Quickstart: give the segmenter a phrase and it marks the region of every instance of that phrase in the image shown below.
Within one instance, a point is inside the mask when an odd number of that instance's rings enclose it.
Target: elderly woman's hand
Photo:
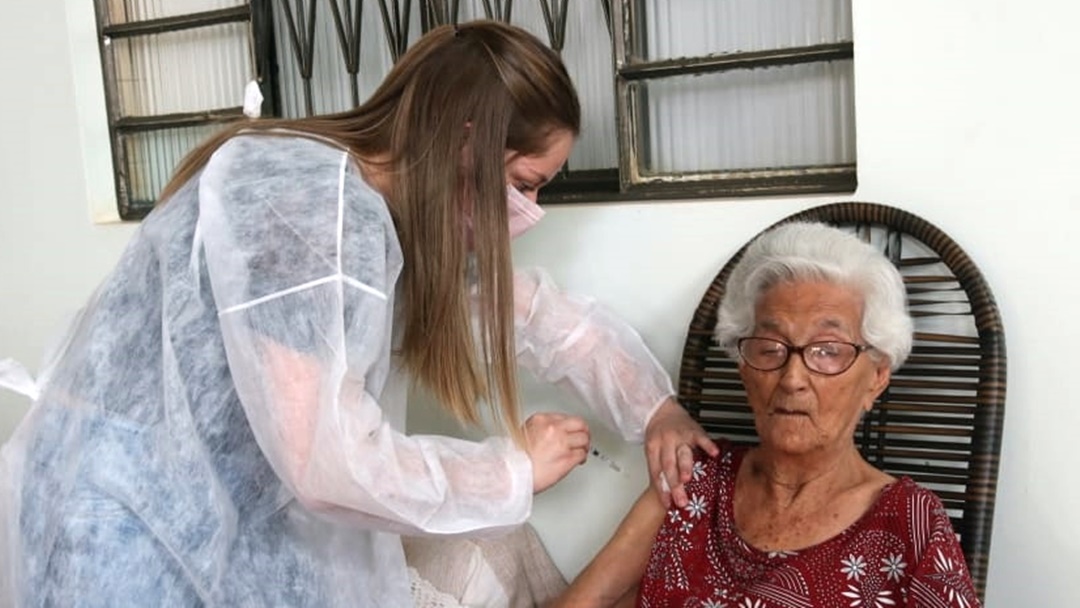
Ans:
[[[691,479],[693,468],[693,454],[695,446],[701,448],[714,458],[719,452],[718,448],[697,422],[692,419],[687,411],[673,399],[669,398],[658,408],[646,427],[645,450],[652,486],[658,493],[665,508],[670,508],[672,501],[681,508],[689,504],[683,485]]]

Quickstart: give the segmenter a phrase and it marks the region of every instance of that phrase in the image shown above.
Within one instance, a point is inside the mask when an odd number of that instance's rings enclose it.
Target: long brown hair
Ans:
[[[164,201],[204,166],[214,151],[239,131],[282,128],[332,139],[351,151],[361,164],[375,165],[391,178],[388,205],[405,256],[400,297],[404,332],[401,350],[407,369],[432,392],[442,406],[463,422],[478,423],[478,403],[487,402],[493,414],[514,437],[521,441],[514,340],[512,271],[506,197],[505,154],[508,149],[524,155],[544,153],[554,132],[565,130],[576,136],[580,130],[580,107],[574,86],[557,54],[525,30],[494,21],[475,21],[453,26],[441,26],[420,37],[400,59],[371,97],[359,108],[338,114],[294,120],[258,120],[226,129],[194,150],[180,165],[160,198]],[[467,277],[468,253],[465,236],[466,212],[471,217],[476,282],[474,295]],[[479,329],[473,336],[469,301],[474,297],[479,311]]]

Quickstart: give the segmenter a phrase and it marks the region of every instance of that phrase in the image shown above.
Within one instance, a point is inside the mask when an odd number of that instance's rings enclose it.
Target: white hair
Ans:
[[[738,359],[737,340],[752,334],[756,323],[755,308],[760,297],[771,287],[786,282],[821,281],[854,289],[863,298],[862,339],[887,358],[893,370],[899,368],[910,354],[913,338],[913,324],[907,309],[906,293],[902,278],[895,266],[878,250],[852,234],[821,223],[794,222],[781,225],[762,234],[751,243],[727,280],[725,294],[720,304],[714,339],[732,357]]]

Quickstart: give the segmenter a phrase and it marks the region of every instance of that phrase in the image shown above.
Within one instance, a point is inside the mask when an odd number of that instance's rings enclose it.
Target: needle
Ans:
[[[595,457],[604,462],[608,467],[617,472],[621,472],[621,467],[609,457],[604,454],[600,452],[595,448],[590,448],[590,454]]]

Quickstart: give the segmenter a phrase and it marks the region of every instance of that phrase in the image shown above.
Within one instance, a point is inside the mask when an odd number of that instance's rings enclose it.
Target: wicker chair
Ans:
[[[913,353],[856,431],[856,443],[867,461],[892,475],[906,475],[939,494],[951,517],[980,597],[985,590],[1004,411],[1006,375],[1005,343],[1001,318],[990,290],[974,263],[945,233],[923,219],[898,209],[873,203],[834,203],[812,208],[779,221],[818,221],[850,229],[881,248],[903,274],[916,331]],[[727,279],[742,254],[742,249],[722,269],[706,291],[691,321],[681,361],[679,388],[680,401],[709,432],[739,443],[755,443],[757,438],[735,361],[714,345],[712,334]]]

